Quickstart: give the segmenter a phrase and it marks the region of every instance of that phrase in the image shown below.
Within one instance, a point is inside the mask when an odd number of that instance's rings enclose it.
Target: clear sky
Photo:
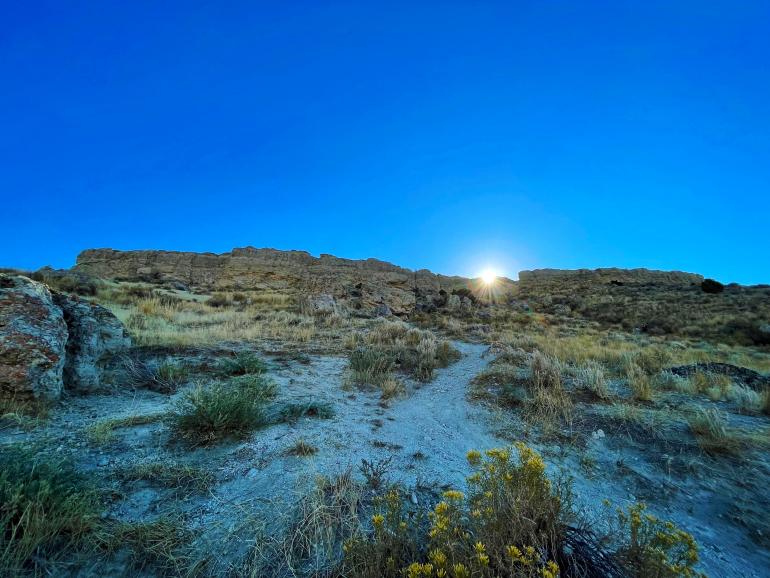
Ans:
[[[79,250],[92,247],[141,248],[224,252],[235,246],[266,246],[357,258],[378,257],[404,266],[472,276],[488,265],[512,277],[519,269],[617,266],[686,270],[741,283],[770,282],[770,1],[441,2],[186,2],[4,2],[0,23],[0,267],[71,267]]]

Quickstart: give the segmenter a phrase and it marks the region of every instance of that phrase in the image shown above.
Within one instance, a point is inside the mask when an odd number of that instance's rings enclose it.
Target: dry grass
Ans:
[[[298,501],[298,506],[286,532],[278,536],[268,535],[257,536],[253,550],[244,566],[237,575],[252,578],[271,576],[333,576],[341,560],[343,543],[351,536],[358,534],[361,530],[360,513],[363,507],[363,492],[349,470],[333,478],[319,477],[310,493]]]
[[[166,417],[166,413],[155,413],[153,414],[133,415],[105,420],[96,423],[86,428],[86,435],[92,443],[103,444],[110,442],[115,438],[115,430],[122,428],[149,424],[158,422],[162,420]]]
[[[732,432],[727,426],[725,415],[716,408],[705,409],[701,408],[689,419],[689,425],[701,448],[709,454],[726,454],[735,455],[739,453],[742,447],[741,439]]]
[[[530,377],[529,390],[530,396],[525,405],[525,415],[533,424],[538,425],[546,434],[554,433],[564,424],[571,426],[573,411],[573,404],[562,383],[561,368],[557,360],[539,352],[535,352],[530,363]]]
[[[61,459],[52,459],[37,455],[32,450],[5,446],[0,454],[0,557],[0,576],[49,575],[57,559],[64,555],[71,555],[84,544],[98,524],[100,508],[97,495],[85,478],[76,472],[71,463]]]
[[[350,352],[349,361],[348,382],[361,386],[373,386],[382,389],[384,399],[403,392],[403,386],[395,381],[394,372],[398,370],[409,374],[419,380],[430,381],[436,368],[447,366],[459,357],[459,353],[448,341],[437,338],[432,332],[413,328],[400,321],[378,321],[369,332],[350,342],[362,344]]]
[[[214,482],[214,475],[210,472],[193,466],[180,464],[173,462],[153,462],[144,463],[120,470],[117,474],[118,478],[125,482],[136,481],[144,481],[152,484],[171,489],[184,496],[209,490]]]
[[[185,347],[231,342],[270,340],[301,344],[317,341],[339,348],[347,332],[342,329],[361,326],[361,321],[336,315],[305,315],[289,310],[294,306],[292,298],[286,295],[246,293],[218,293],[211,297],[179,292],[173,294],[150,287],[125,284],[112,284],[109,290],[99,292],[96,300],[111,310],[128,328],[137,344]]]
[[[605,376],[603,367],[597,361],[588,361],[577,368],[574,372],[575,377],[580,386],[591,392],[599,399],[608,399],[610,395]]]
[[[318,452],[318,448],[303,439],[300,439],[295,442],[284,452],[288,455],[300,457],[305,457],[313,455]]]
[[[648,402],[653,400],[654,394],[652,380],[649,375],[642,370],[637,364],[631,363],[627,369],[627,378],[628,384],[631,390],[632,396],[635,400]]]

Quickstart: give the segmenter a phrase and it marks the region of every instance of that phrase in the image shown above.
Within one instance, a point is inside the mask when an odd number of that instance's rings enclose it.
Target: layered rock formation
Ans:
[[[106,359],[130,345],[130,340],[121,323],[105,308],[88,302],[76,296],[53,292],[45,285],[22,276],[0,274],[0,395],[30,399],[57,399],[64,389],[76,392],[88,392],[100,387],[101,365]]]
[[[439,295],[467,285],[469,281],[461,278],[437,275],[425,270],[413,271],[374,259],[358,260],[343,259],[324,254],[317,258],[303,251],[284,251],[246,247],[222,254],[158,251],[118,251],[110,249],[97,249],[82,251],[73,270],[108,279],[133,280],[179,283],[210,290],[255,290],[304,296],[327,295],[343,300],[356,309],[382,310],[381,305],[385,305],[395,314],[406,314]]]

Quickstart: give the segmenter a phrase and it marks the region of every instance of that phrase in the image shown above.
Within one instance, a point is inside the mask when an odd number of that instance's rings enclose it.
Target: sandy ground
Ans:
[[[469,449],[489,449],[520,438],[542,452],[552,473],[565,472],[573,478],[577,508],[590,518],[598,518],[603,498],[618,506],[646,499],[652,512],[690,531],[701,546],[702,570],[712,577],[770,576],[770,553],[753,541],[733,513],[739,496],[757,496],[759,512],[770,510],[763,486],[770,478],[766,461],[742,465],[746,487],[726,487],[722,482],[723,470],[710,472],[707,466],[696,475],[686,476],[668,472],[660,465],[670,458],[614,435],[590,439],[587,448],[537,443],[511,415],[466,399],[468,384],[491,360],[484,345],[456,343],[463,357],[449,367],[438,371],[435,380],[426,384],[408,383],[408,396],[382,405],[378,393],[342,388],[346,358],[313,356],[304,361],[271,361],[270,377],[280,386],[278,404],[288,401],[315,401],[331,403],[336,413],[332,419],[303,418],[295,422],[274,425],[254,433],[248,440],[194,449],[170,442],[166,425],[158,423],[120,429],[114,442],[101,447],[87,440],[83,428],[101,419],[168,411],[175,397],[144,391],[70,399],[57,409],[46,427],[29,433],[9,426],[0,431],[0,443],[43,438],[53,451],[72,454],[79,466],[119,488],[121,493],[110,505],[110,516],[129,521],[154,519],[170,508],[184,510],[193,528],[202,531],[201,546],[212,548],[223,564],[248,550],[257,525],[269,533],[277,528],[320,474],[331,476],[351,468],[357,476],[361,460],[389,460],[389,480],[411,487],[438,487],[449,485],[462,489],[469,470],[465,457]],[[111,474],[114,470],[137,463],[161,460],[192,464],[215,473],[216,483],[210,492],[179,502],[171,500],[169,491],[139,482],[120,487]],[[316,454],[305,458],[287,455],[285,450],[301,438],[319,449]],[[223,549],[221,539],[235,535],[241,537]],[[592,467],[585,467],[584,455],[590,455]]]

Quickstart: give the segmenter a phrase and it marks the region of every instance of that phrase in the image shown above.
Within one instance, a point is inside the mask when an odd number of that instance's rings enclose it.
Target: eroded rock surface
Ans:
[[[91,303],[73,295],[61,294],[54,294],[54,299],[61,308],[68,328],[69,337],[67,342],[63,381],[68,390],[86,393],[96,390],[100,386],[103,364],[111,356],[129,347],[131,343],[130,339],[122,323],[107,309],[99,305]]]
[[[81,392],[88,392],[98,388],[100,384],[102,363],[110,356],[131,345],[130,339],[119,320],[106,309],[75,296],[51,291],[45,284],[17,275],[0,275],[0,395],[25,399],[49,400],[58,398],[64,389]]]
[[[19,398],[54,399],[60,395],[62,388],[62,378],[65,361],[65,349],[68,333],[62,310],[55,302],[52,294],[47,286],[22,276],[0,275],[0,394]]]

